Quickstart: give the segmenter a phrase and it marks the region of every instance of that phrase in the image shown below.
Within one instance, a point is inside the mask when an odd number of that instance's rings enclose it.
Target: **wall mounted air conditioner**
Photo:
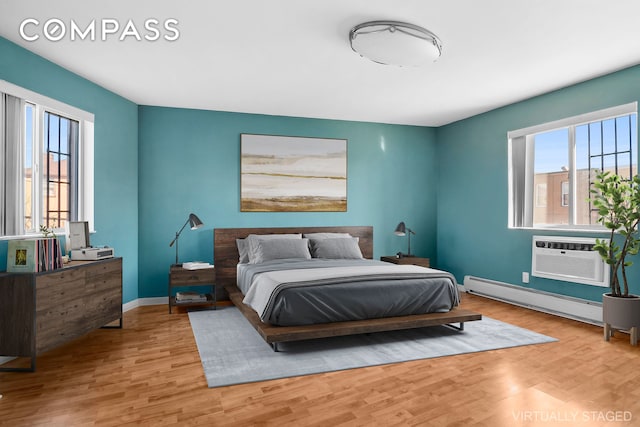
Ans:
[[[532,276],[553,279],[596,286],[609,287],[610,268],[593,248],[596,242],[593,238],[546,236],[533,236],[532,243]]]

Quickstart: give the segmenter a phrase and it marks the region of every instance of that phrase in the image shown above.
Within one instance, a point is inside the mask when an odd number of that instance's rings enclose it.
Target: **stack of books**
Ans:
[[[186,292],[177,292],[175,299],[176,303],[186,303],[203,302],[207,302],[207,296],[204,294],[200,294],[196,292],[184,291]]]
[[[41,238],[39,239],[14,240],[8,241],[7,264],[7,272],[43,272],[62,268],[63,264],[61,242],[56,238]]]
[[[194,261],[196,262],[186,262],[182,264],[183,268],[188,270],[207,269],[214,268],[214,266],[213,265],[206,262]]]

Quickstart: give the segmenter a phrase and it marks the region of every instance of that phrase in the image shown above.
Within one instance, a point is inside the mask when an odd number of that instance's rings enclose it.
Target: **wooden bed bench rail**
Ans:
[[[267,343],[271,344],[277,352],[277,343],[302,340],[376,332],[409,329],[440,325],[460,324],[462,329],[465,322],[481,320],[483,315],[465,309],[457,308],[445,313],[432,313],[415,315],[329,323],[297,326],[273,326],[262,322],[258,315],[253,309],[242,302],[244,296],[235,284],[225,286],[230,298],[251,324]]]

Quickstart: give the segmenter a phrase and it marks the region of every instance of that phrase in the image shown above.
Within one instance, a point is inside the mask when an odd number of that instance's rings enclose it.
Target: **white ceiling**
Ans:
[[[435,126],[442,125],[559,88],[640,63],[640,2],[636,0],[452,0],[266,0],[114,0],[104,1],[68,0],[0,0],[0,35],[138,104],[293,116]],[[349,48],[348,31],[358,23],[380,19],[404,21],[425,27],[436,34],[444,45],[442,57],[436,62],[418,69],[379,65],[360,57]],[[102,40],[71,40],[67,36],[56,43],[42,37],[32,43],[21,39],[18,28],[25,18],[39,19],[41,26],[27,26],[28,34],[41,34],[44,21],[59,17],[69,28],[72,20],[83,30],[91,20],[116,19],[122,27],[131,19],[142,36],[149,34],[144,28],[145,19],[178,19],[179,40],[138,41],[131,37],[119,42],[119,33]]]

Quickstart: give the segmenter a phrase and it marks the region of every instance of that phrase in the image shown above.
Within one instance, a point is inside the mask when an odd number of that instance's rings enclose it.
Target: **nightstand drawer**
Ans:
[[[209,269],[193,270],[187,270],[180,267],[176,268],[172,267],[170,275],[172,283],[179,283],[185,285],[201,283],[211,283],[215,282],[215,273],[213,268]]]

